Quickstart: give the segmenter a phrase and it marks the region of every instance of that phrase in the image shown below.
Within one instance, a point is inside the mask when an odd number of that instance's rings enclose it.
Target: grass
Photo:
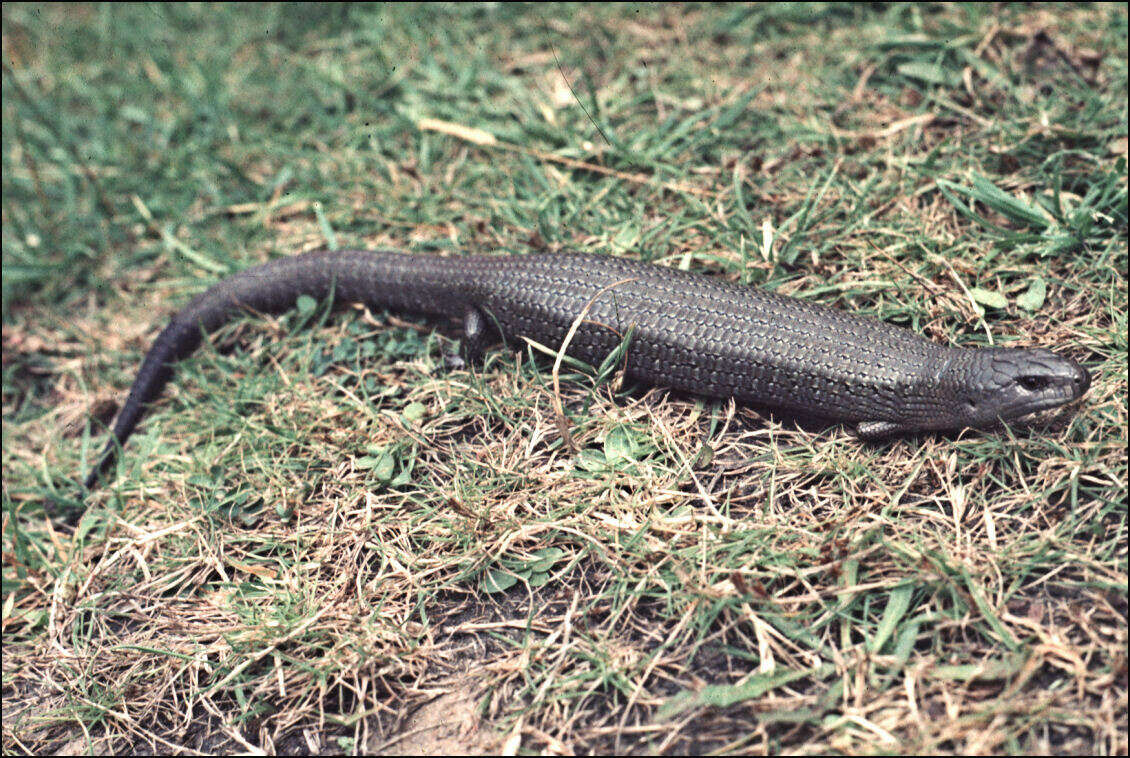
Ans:
[[[3,747],[6,752],[860,752],[1127,753],[1127,14],[1121,6],[474,6],[3,6]],[[495,349],[477,372],[443,370],[448,330],[356,308],[335,315],[313,302],[277,319],[243,319],[189,359],[126,450],[112,481],[82,503],[76,488],[151,339],[180,305],[228,272],[324,246],[396,246],[424,255],[579,249],[687,267],[901,323],[945,344],[1049,345],[1087,363],[1096,381],[1078,410],[1037,428],[862,445],[844,429],[806,430],[728,403],[706,402],[571,368],[561,390],[577,454],[561,444],[549,363],[528,353]]]

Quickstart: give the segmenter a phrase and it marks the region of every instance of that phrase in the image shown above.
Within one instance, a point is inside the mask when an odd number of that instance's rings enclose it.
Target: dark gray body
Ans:
[[[725,398],[855,424],[861,436],[874,438],[895,433],[989,425],[1069,402],[1086,391],[1090,378],[1079,364],[1043,349],[962,349],[937,345],[907,330],[812,303],[692,273],[613,257],[576,254],[437,258],[382,251],[313,252],[256,266],[218,283],[178,313],[149,351],[112,431],[118,443],[124,442],[171,374],[172,364],[196,348],[203,333],[217,328],[241,309],[275,313],[290,308],[301,294],[365,304],[372,308],[465,317],[469,336],[478,342],[483,324],[510,339],[527,337],[554,349],[560,346],[577,316],[588,307],[584,321],[567,347],[567,354],[597,365],[632,331],[625,368],[631,379],[711,397]],[[86,482],[89,487],[113,457],[114,442]]]

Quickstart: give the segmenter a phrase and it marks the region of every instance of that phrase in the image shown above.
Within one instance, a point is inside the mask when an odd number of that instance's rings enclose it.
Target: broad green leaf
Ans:
[[[549,581],[551,574],[548,572],[534,572],[529,577],[527,581],[528,585],[534,588],[541,587]]]
[[[1006,309],[1008,304],[1007,298],[1000,293],[978,287],[974,287],[970,289],[971,295],[976,302],[987,307],[999,309]]]
[[[308,315],[313,312],[317,305],[317,301],[312,297],[308,295],[300,295],[296,302],[296,306],[298,313],[304,316]]]
[[[819,678],[828,674],[833,670],[829,664],[815,668],[798,671],[784,670],[766,674],[754,675],[744,682],[736,685],[710,685],[697,692],[684,691],[676,695],[660,708],[656,715],[657,720],[665,720],[690,708],[704,706],[725,707],[747,700],[757,698],[778,687],[801,678],[812,676]]]
[[[948,70],[938,65],[921,61],[911,61],[899,65],[896,69],[898,73],[911,78],[931,84],[954,86],[960,81],[957,73]]]
[[[412,402],[407,405],[403,412],[403,416],[408,422],[415,423],[421,420],[424,416],[426,412],[426,407],[422,404],[418,402]]]
[[[989,221],[957,198],[954,193],[962,195],[1001,214],[1021,225],[1034,228],[1041,232],[1047,232],[1055,223],[1051,216],[1043,209],[1018,198],[999,188],[983,176],[973,175],[971,188],[942,179],[937,179],[937,186],[952,204],[963,214],[986,227],[1010,235],[1016,235],[1013,231]]]
[[[894,646],[893,655],[899,662],[900,666],[905,664],[909,657],[916,643],[921,625],[918,621],[911,621],[905,625],[899,634]]]
[[[1029,656],[1023,650],[998,659],[988,659],[978,663],[935,666],[927,671],[927,676],[934,679],[942,679],[968,682],[977,680],[982,681],[992,681],[1008,679],[1020,671]]]
[[[395,460],[393,456],[385,451],[379,454],[372,456],[365,456],[358,459],[355,465],[360,469],[372,470],[377,479],[384,483],[388,483],[392,479],[395,468]]]
[[[714,453],[713,447],[709,443],[704,443],[700,449],[692,464],[693,467],[698,468],[703,468],[708,466],[712,461]]]
[[[871,641],[869,648],[872,653],[879,653],[909,608],[913,590],[912,585],[906,584],[894,588],[890,593],[887,604],[874,637]]]
[[[566,554],[565,551],[559,548],[551,547],[536,551],[534,555],[540,555],[539,559],[530,562],[526,565],[526,569],[535,573],[546,572]]]
[[[579,452],[575,459],[577,467],[583,470],[595,473],[606,471],[608,467],[605,454],[592,448],[585,448]]]
[[[611,465],[624,460],[633,460],[636,446],[627,429],[622,425],[618,425],[608,432],[604,442],[605,461]]]
[[[970,197],[991,207],[1014,221],[1043,230],[1055,223],[1043,209],[1022,200],[1002,190],[986,178],[975,174],[972,179],[974,186],[974,192],[970,193]]]
[[[1015,652],[1020,649],[1020,645],[998,617],[981,590],[963,568],[961,574],[967,589],[982,616],[1010,650]]]
[[[1046,298],[1047,286],[1045,280],[1041,277],[1036,277],[1031,282],[1026,292],[1017,298],[1017,302],[1020,307],[1027,311],[1032,312],[1039,310],[1043,305]]]
[[[637,244],[640,236],[640,228],[634,223],[628,223],[619,230],[610,241],[612,247],[619,252],[630,250]]]
[[[510,572],[499,569],[490,569],[483,575],[482,586],[483,590],[488,593],[495,593],[502,592],[512,587],[519,581],[519,577]]]

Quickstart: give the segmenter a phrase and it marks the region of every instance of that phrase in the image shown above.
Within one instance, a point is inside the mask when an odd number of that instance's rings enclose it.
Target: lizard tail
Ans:
[[[463,312],[461,273],[452,266],[450,259],[413,256],[386,250],[344,250],[314,252],[273,261],[237,273],[215,284],[176,314],[149,350],[113,426],[111,436],[98,461],[83,483],[89,491],[114,461],[118,450],[125,443],[143,416],[148,404],[157,397],[172,375],[174,364],[195,351],[205,333],[214,331],[243,310],[275,314],[290,309],[302,294],[322,300],[332,296],[335,303],[362,302],[374,308],[457,316]]]

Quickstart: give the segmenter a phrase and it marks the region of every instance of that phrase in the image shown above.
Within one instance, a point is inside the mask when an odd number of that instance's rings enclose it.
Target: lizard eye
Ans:
[[[1032,392],[1039,391],[1047,387],[1048,383],[1047,379],[1043,377],[1033,376],[1021,376],[1016,381],[1026,390]]]

